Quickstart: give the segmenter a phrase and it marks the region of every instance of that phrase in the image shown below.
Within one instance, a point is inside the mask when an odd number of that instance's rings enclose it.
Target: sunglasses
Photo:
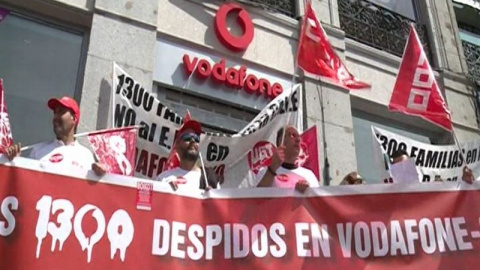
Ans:
[[[200,139],[199,135],[198,135],[194,133],[187,133],[183,134],[180,138],[182,141],[188,142],[186,141],[191,141],[193,138],[194,142],[199,143]]]

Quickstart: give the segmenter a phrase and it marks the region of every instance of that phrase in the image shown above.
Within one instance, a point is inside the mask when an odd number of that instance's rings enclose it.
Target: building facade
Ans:
[[[418,140],[435,144],[454,143],[451,134],[424,120],[388,111],[388,105],[408,33],[409,22],[415,22],[431,64],[451,111],[455,132],[460,141],[479,139],[478,104],[479,44],[478,1],[426,0],[387,1],[381,0],[313,0],[312,4],[333,46],[351,72],[358,78],[371,84],[372,89],[348,91],[336,85],[320,81],[295,69],[295,58],[304,4],[302,0],[248,0],[236,1],[251,17],[253,24],[253,39],[245,51],[228,48],[215,32],[215,17],[224,1],[172,0],[54,0],[46,1],[0,0],[0,7],[6,15],[0,24],[0,77],[4,78],[6,96],[14,138],[26,145],[51,138],[50,114],[44,103],[52,96],[71,95],[78,99],[81,109],[80,132],[110,127],[110,96],[112,80],[112,66],[113,60],[145,86],[150,86],[153,94],[181,114],[187,109],[210,130],[233,133],[244,127],[268,101],[268,97],[216,81],[211,77],[191,79],[187,66],[200,61],[236,68],[279,87],[289,87],[293,81],[304,86],[304,127],[316,126],[323,184],[337,185],[348,172],[358,170],[368,182],[377,182],[378,177],[371,170],[371,125],[382,127]],[[226,19],[226,25],[234,35],[242,35],[243,29],[230,14]]]

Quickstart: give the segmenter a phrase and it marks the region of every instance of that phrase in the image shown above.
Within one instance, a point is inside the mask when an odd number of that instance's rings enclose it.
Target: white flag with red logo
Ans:
[[[171,149],[166,165],[166,170],[174,169],[175,168],[179,166],[180,162],[178,154],[176,150],[176,146],[177,140],[175,140]],[[191,120],[191,116],[189,111],[187,110],[185,117],[183,118],[183,122],[185,123]]]
[[[6,106],[5,95],[3,89],[3,81],[4,80],[0,79],[0,153],[3,153],[5,149],[6,148],[12,145],[13,145],[13,139],[11,131],[10,126],[7,108]]]
[[[135,165],[135,156],[137,132],[137,127],[126,127],[122,128],[110,129],[93,132],[88,135],[88,139],[92,147],[95,154],[107,172],[116,174],[133,176]]]
[[[355,89],[370,88],[369,84],[357,80],[347,69],[330,44],[325,32],[315,14],[311,6],[310,1],[308,1],[306,5],[305,15],[302,24],[302,28],[297,55],[297,65],[307,72],[331,80],[340,85],[349,89]]]
[[[320,176],[319,160],[318,156],[317,145],[318,147],[317,140],[317,136],[316,127],[315,125],[301,134],[301,145],[300,143],[301,148],[300,153],[296,161],[296,165],[310,169],[315,175],[319,181],[321,181]]]
[[[418,116],[439,126],[447,130],[452,131],[452,126],[450,113],[440,91],[440,89],[436,81],[435,76],[432,70],[414,27],[411,24],[410,32],[400,68],[389,105],[389,109],[393,111],[399,111],[406,114]]]

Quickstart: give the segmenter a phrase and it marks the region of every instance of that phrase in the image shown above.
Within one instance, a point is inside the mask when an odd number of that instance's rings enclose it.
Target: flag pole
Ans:
[[[135,126],[131,126],[119,128],[107,129],[96,131],[92,131],[75,134],[74,135],[75,138],[80,137],[87,136],[93,133],[97,133],[99,132],[111,130],[116,129],[138,128],[141,128],[141,125],[133,125]],[[31,149],[39,145],[43,144],[43,142],[39,142],[41,143],[38,143],[22,147],[20,150],[20,152]]]
[[[466,167],[467,165],[467,163],[465,158],[464,157],[461,146],[460,145],[459,141],[453,128],[452,126],[452,130],[451,134],[452,134],[455,141],[455,143],[459,149],[460,155],[460,156],[462,159],[462,168],[464,164]]]
[[[116,95],[115,91],[116,91],[115,87],[117,78],[116,73],[116,64],[114,60],[113,63],[113,69],[112,73],[113,79],[111,95],[112,101],[111,105],[112,107],[111,111],[112,115],[112,119],[111,127],[114,127],[115,125],[115,95]]]
[[[205,186],[206,191],[208,186],[209,187],[206,171],[202,156],[201,152],[199,150],[199,156],[202,169],[204,176]]]
[[[330,184],[330,172],[329,174],[330,167],[327,150],[328,149],[327,145],[326,134],[325,128],[326,130],[325,115],[324,111],[323,92],[323,82],[319,76],[318,79],[320,87],[319,100],[321,108],[321,116],[322,138],[323,145],[324,161],[324,165],[323,176],[325,180],[324,181],[325,186],[329,186]],[[318,89],[318,84],[317,86],[317,91]]]

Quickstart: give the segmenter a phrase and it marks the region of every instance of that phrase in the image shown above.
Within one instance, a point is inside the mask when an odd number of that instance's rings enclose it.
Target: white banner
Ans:
[[[284,89],[283,93],[269,103],[250,124],[237,134],[231,135],[205,133],[201,135],[200,152],[207,167],[213,167],[217,174],[225,179],[222,187],[246,187],[254,185],[253,179],[259,168],[269,161],[275,144],[277,131],[286,124],[294,124],[299,122],[300,85],[296,85],[291,89]],[[182,117],[171,110],[160,101],[118,66],[114,63],[114,76],[113,80],[114,102],[113,106],[115,127],[121,127],[135,125],[141,126],[138,133],[135,176],[145,178],[154,179],[163,171],[175,137],[175,133],[182,123]],[[195,115],[191,115],[194,120]]]
[[[377,151],[373,151],[375,163],[382,176],[388,176],[388,170],[385,164],[383,155],[389,156],[397,150],[402,149],[406,151],[415,163],[419,177],[419,182],[430,182],[435,181],[435,178],[440,178],[444,181],[456,181],[461,180],[462,174],[462,169],[465,164],[464,159],[467,165],[473,172],[476,177],[480,176],[480,141],[473,141],[459,144],[462,150],[462,155],[457,145],[433,145],[420,142],[408,138],[385,130],[377,127],[372,127],[372,135],[377,143],[373,146],[377,148]],[[383,182],[383,178],[378,180]]]

